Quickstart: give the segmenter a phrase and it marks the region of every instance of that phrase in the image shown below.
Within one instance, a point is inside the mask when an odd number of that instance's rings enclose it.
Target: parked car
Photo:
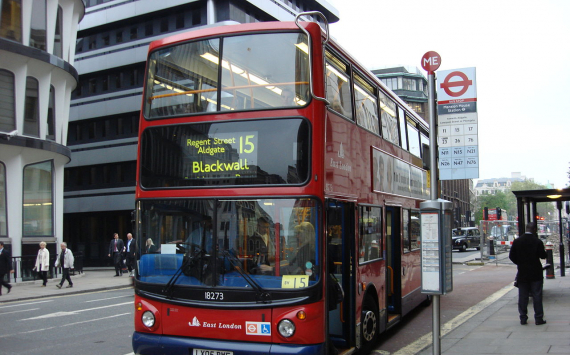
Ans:
[[[475,248],[478,250],[480,250],[481,235],[477,227],[463,227],[452,230],[452,239],[453,249],[457,249],[462,252],[466,251],[469,248]]]

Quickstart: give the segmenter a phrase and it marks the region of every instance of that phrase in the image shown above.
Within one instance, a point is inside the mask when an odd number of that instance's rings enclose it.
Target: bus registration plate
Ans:
[[[194,348],[193,351],[192,355],[233,355],[233,351],[218,350],[206,349],[200,349]]]

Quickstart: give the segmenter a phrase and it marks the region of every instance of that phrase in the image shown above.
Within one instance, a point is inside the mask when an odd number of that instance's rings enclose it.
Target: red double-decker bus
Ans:
[[[422,164],[420,145],[428,143],[428,125],[329,37],[325,19],[325,30],[313,22],[278,22],[223,26],[190,32],[154,42],[150,45],[140,125],[136,202],[136,233],[139,241],[135,282],[135,329],[133,344],[135,354],[327,354],[333,346],[346,354],[367,348],[386,330],[428,297],[421,292],[419,203],[428,197],[427,173]]]

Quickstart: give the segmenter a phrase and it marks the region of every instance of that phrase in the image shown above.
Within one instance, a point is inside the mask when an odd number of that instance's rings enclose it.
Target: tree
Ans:
[[[478,196],[475,205],[475,217],[476,225],[478,225],[480,220],[483,220],[483,211],[484,207],[488,207],[489,209],[500,208],[506,210],[509,216],[514,216],[516,213],[516,200],[514,199],[514,195],[510,192],[507,194],[501,191],[496,191],[496,194],[487,194]],[[507,195],[513,196],[513,198],[511,198]]]
[[[535,190],[547,189],[546,185],[542,185],[530,180],[526,180],[521,182],[513,182],[509,191],[508,192],[509,197],[513,202],[514,210],[513,215],[517,215],[516,206],[516,198],[512,192],[512,191],[516,191]],[[546,219],[550,219],[549,216],[556,216],[555,211],[555,202],[546,202],[542,203],[538,203],[537,208],[538,214]]]

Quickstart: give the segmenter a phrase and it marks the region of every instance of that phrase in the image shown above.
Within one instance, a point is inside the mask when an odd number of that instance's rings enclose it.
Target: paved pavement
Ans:
[[[95,291],[132,287],[132,279],[126,274],[120,277],[114,277],[115,273],[114,268],[98,268],[90,269],[88,268],[81,274],[72,275],[73,287],[68,289],[66,280],[62,289],[55,287],[61,280],[61,278],[55,279],[48,279],[47,287],[42,287],[42,280],[18,282],[17,283],[11,282],[12,288],[11,292],[7,294],[7,289],[2,286],[2,294],[0,297],[0,304],[6,302],[64,295],[83,293]]]
[[[555,269],[555,279],[545,279],[544,284],[543,302],[547,324],[538,326],[532,321],[532,301],[529,305],[529,325],[520,325],[517,311],[518,289],[509,285],[450,321],[441,325],[441,355],[468,355],[491,354],[513,355],[528,354],[570,354],[570,269],[565,270],[568,276],[560,277],[560,269]],[[75,287],[59,289],[55,286],[60,280],[49,280],[47,287],[41,287],[41,281],[14,283],[12,291],[8,295],[4,287],[0,303],[38,298],[131,287],[131,278],[127,276],[115,277],[113,269],[86,269],[83,274],[72,276]],[[431,333],[419,338],[415,343],[398,351],[392,355],[433,355],[432,337]]]

